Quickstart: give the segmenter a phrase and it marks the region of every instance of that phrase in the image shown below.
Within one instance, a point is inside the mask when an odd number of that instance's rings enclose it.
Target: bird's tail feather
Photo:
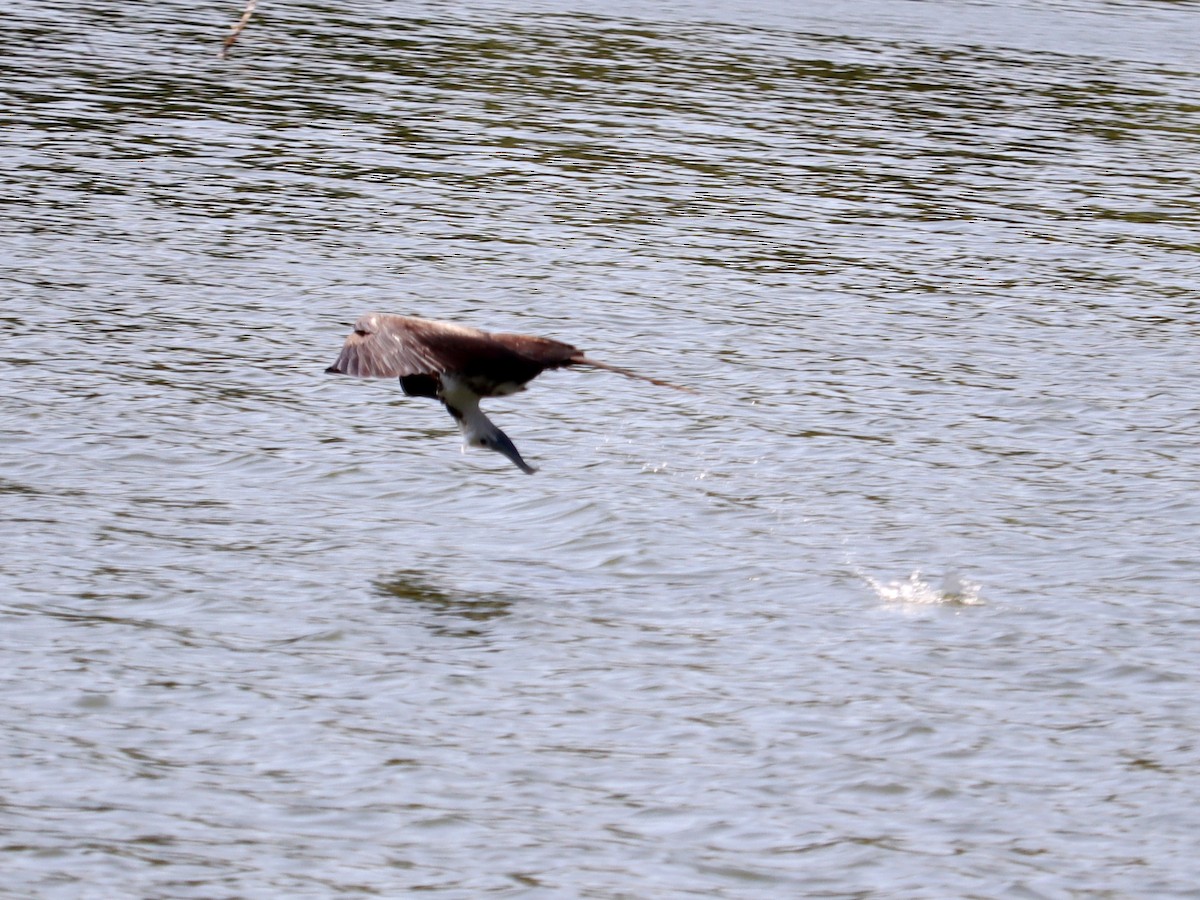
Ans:
[[[649,382],[657,385],[691,393],[697,393],[694,389],[651,377],[617,366],[595,360],[585,356],[581,355],[571,359],[571,364],[584,365],[606,370],[628,377]]]

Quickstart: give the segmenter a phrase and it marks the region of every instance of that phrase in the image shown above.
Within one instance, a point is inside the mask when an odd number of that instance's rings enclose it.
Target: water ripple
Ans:
[[[18,894],[254,895],[852,896],[1080,895],[1188,896],[1197,881],[1194,541],[1196,526],[1197,98],[1191,4],[1149,2],[765,4],[529,3],[306,4],[262,7],[227,62],[215,57],[235,9],[88,2],[21,9],[0,38],[8,65],[0,266],[4,286],[0,557],[5,645],[4,886]],[[688,396],[599,372],[554,372],[490,410],[541,472],[528,479],[491,454],[463,453],[451,418],[389,384],[325,378],[347,323],[371,308],[562,337],[604,360],[694,387]]]

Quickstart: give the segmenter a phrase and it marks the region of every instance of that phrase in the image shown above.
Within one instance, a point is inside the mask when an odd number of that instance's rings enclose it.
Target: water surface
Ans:
[[[226,62],[215,57],[237,6],[89,1],[63,8],[7,6],[3,91],[0,352],[0,580],[4,631],[0,889],[20,897],[526,896],[531,897],[1196,897],[1198,746],[1196,535],[1200,79],[1194,3],[1131,2],[715,4],[370,2],[264,4]],[[324,376],[353,318],[372,308],[560,337],[607,361],[695,387],[688,395],[601,372],[554,372],[488,409],[540,472],[529,478],[492,453],[462,452],[450,417],[394,385]]]

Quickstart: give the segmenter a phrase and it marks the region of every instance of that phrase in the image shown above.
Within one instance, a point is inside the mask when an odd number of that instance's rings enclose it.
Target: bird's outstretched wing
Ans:
[[[529,377],[544,368],[567,364],[572,355],[579,352],[572,346],[550,340],[519,335],[490,334],[481,330],[446,322],[394,315],[371,313],[360,318],[347,338],[337,359],[326,371],[366,378],[384,378],[445,373],[475,374],[490,369],[515,369],[514,375]]]
[[[337,359],[326,371],[365,378],[435,376],[448,373],[523,384],[544,370],[577,365],[591,366],[660,385],[686,391],[690,389],[592,359],[575,346],[553,339],[513,333],[494,333],[442,321],[370,312],[360,318],[347,338]]]

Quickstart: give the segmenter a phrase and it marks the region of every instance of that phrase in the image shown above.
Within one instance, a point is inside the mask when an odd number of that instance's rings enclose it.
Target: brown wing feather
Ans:
[[[579,353],[570,360],[570,364],[577,365],[584,365],[617,373],[627,377],[644,381],[660,386],[674,389],[690,393],[696,393],[694,389],[648,376],[617,366],[595,360]]]
[[[552,339],[521,334],[507,333],[490,333],[489,337],[509,350],[539,364],[544,368],[555,368],[570,364],[578,357],[582,356],[582,352],[572,345]]]
[[[384,378],[458,371],[480,353],[486,354],[490,342],[485,332],[449,323],[394,315],[371,313],[363,316],[355,323],[354,332],[348,336],[336,361],[325,371],[367,378]]]
[[[537,361],[545,368],[554,368],[577,365],[583,365],[617,373],[630,378],[646,381],[661,386],[694,393],[693,389],[641,374],[622,367],[598,361],[586,356],[584,352],[573,346],[556,340],[519,334],[504,334],[499,333],[490,335],[494,340],[499,341],[524,356]]]
[[[376,313],[370,313],[360,318],[347,338],[337,359],[326,371],[366,378],[383,378],[450,373],[495,376],[517,383],[524,383],[546,368],[568,364],[578,351],[569,345],[548,339],[512,334],[493,334],[477,329],[441,321]]]

